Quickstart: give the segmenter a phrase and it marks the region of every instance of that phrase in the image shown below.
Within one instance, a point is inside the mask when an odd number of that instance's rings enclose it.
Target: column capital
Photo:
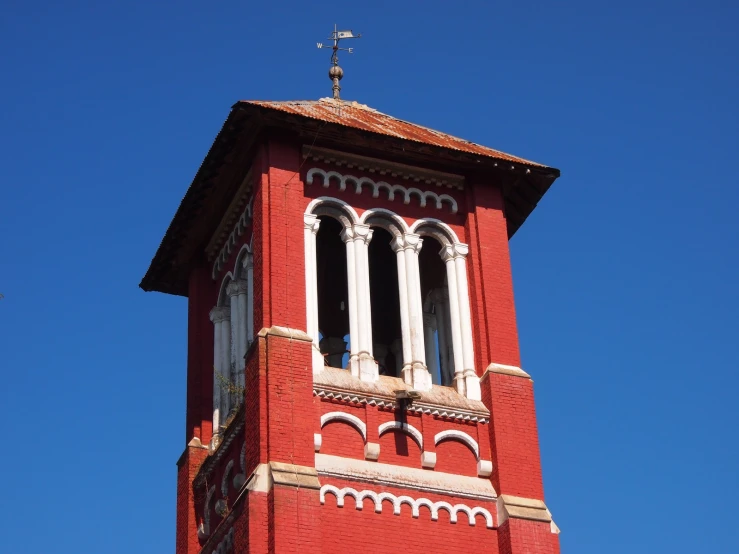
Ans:
[[[209,314],[210,320],[214,323],[218,323],[222,321],[230,319],[230,314],[231,314],[229,306],[217,306],[212,308]]]
[[[468,245],[463,243],[456,243],[452,244],[443,246],[440,252],[440,256],[444,262],[458,258],[465,259],[469,251]]]
[[[354,231],[352,227],[346,227],[341,231],[340,236],[341,238],[344,243],[347,243],[354,240],[355,236],[355,235]]]
[[[253,268],[253,254],[249,251],[246,256],[245,255],[241,263],[243,268],[248,270],[249,268]]]
[[[309,230],[314,234],[317,234],[320,225],[320,221],[315,214],[304,214],[304,229]]]
[[[354,237],[353,235],[354,240],[361,239],[367,245],[369,244],[372,238],[373,232],[369,225],[363,224],[354,224],[353,227]]]
[[[227,286],[226,291],[227,295],[231,297],[239,295],[248,293],[248,282],[243,279],[238,279],[233,281]]]
[[[469,252],[469,246],[464,243],[456,243],[451,246],[453,247],[455,258],[460,257],[465,259]]]

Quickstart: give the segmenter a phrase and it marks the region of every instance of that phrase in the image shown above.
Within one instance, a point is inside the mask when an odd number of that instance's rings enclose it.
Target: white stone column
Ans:
[[[396,254],[399,291],[399,300],[401,327],[401,343],[400,348],[393,348],[398,368],[398,375],[408,379],[407,384],[412,385],[412,356],[410,332],[408,297],[407,277],[405,255],[405,241],[403,236],[396,236],[391,243],[391,247]],[[393,346],[398,346],[394,342]]]
[[[462,351],[466,396],[471,399],[481,400],[481,393],[479,379],[475,371],[473,342],[466,263],[466,259],[469,249],[466,244],[458,243],[454,245],[454,261],[457,280],[457,291],[461,332],[462,332]]]
[[[363,381],[373,382],[377,380],[379,375],[378,367],[373,357],[372,338],[372,323],[369,278],[368,248],[373,233],[368,225],[356,224],[353,227],[354,234],[353,238],[354,248],[356,289],[358,349],[357,354],[359,369],[359,378]]]
[[[312,365],[314,374],[320,373],[324,366],[324,360],[319,347],[319,332],[317,280],[316,236],[320,225],[320,221],[315,214],[304,214],[305,277],[306,281],[306,331],[312,340]],[[253,321],[252,323],[252,334],[253,332]]]
[[[434,335],[437,328],[436,316],[433,313],[423,312],[424,336],[424,341],[427,366],[433,382],[433,376],[439,373],[439,378],[441,381],[441,376],[438,365],[436,348],[435,347],[436,343]]]
[[[213,435],[218,434],[222,423],[222,419],[226,414],[223,409],[223,400],[221,392],[223,380],[226,379],[225,372],[227,371],[230,360],[230,348],[224,350],[224,336],[230,343],[230,308],[226,306],[224,307],[214,307],[210,312],[209,316],[214,325],[214,353],[213,402]]]
[[[445,264],[447,272],[447,281],[449,294],[450,318],[452,341],[452,347],[454,367],[454,386],[459,393],[465,395],[466,393],[464,374],[464,362],[462,350],[462,334],[459,305],[459,298],[457,290],[457,283],[456,268],[454,260],[454,248],[451,246],[444,246],[441,251],[441,257]]]
[[[432,385],[431,378],[426,366],[426,355],[424,342],[423,319],[419,264],[419,254],[423,241],[418,234],[405,233],[404,238],[404,250],[406,277],[407,299],[409,319],[409,331],[412,363],[410,370],[411,374],[410,379],[405,375],[403,380],[417,390],[430,390]],[[404,362],[404,372],[408,372]]]
[[[231,370],[229,378],[231,402],[232,407],[236,406],[244,399],[239,397],[243,394],[244,380],[244,359],[247,347],[246,317],[248,300],[248,284],[246,280],[236,279],[229,284],[226,291],[230,298],[231,314]]]
[[[345,228],[341,233],[341,238],[346,245],[347,271],[347,286],[348,300],[349,322],[349,333],[350,337],[349,344],[350,353],[349,362],[349,368],[353,376],[359,377],[359,361],[358,357],[359,349],[358,326],[357,289],[356,267],[355,256],[354,233],[353,228]]]

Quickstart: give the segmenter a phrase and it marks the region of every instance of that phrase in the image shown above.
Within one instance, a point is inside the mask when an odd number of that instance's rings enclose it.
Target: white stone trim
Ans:
[[[381,436],[386,432],[392,429],[397,429],[411,436],[423,451],[423,437],[420,431],[410,424],[394,420],[379,425],[378,430],[378,435]]]
[[[477,473],[479,477],[489,477],[492,473],[493,468],[492,461],[488,460],[478,460],[477,465]]]
[[[461,175],[422,168],[388,161],[310,145],[303,145],[303,160],[311,159],[340,167],[344,166],[350,169],[356,168],[360,171],[367,172],[372,174],[376,173],[383,176],[388,175],[408,181],[427,183],[439,187],[456,188],[460,190],[464,189],[465,178]]]
[[[377,443],[367,442],[364,447],[364,456],[366,460],[370,460],[375,461],[379,459],[380,453],[380,445]]]
[[[443,240],[439,240],[440,237],[435,236],[443,246],[447,243],[452,244],[461,243],[458,236],[448,224],[438,219],[425,217],[426,218],[418,219],[411,224],[408,232],[419,234],[419,228],[423,226],[427,226],[431,228],[438,228],[445,236]]]
[[[424,451],[421,455],[421,464],[423,468],[434,469],[437,461],[436,452],[428,452]]]
[[[358,491],[351,487],[345,487],[341,489],[335,486],[327,484],[320,488],[320,503],[325,504],[326,494],[332,494],[337,498],[337,507],[344,507],[344,497],[349,496],[355,499],[355,506],[357,510],[363,510],[363,501],[368,498],[374,503],[374,511],[381,514],[384,501],[390,501],[393,505],[393,515],[400,515],[402,503],[411,506],[412,518],[420,518],[420,507],[424,506],[429,509],[432,521],[437,521],[439,510],[446,510],[450,516],[450,523],[457,523],[457,515],[459,511],[467,515],[469,526],[475,526],[477,515],[482,515],[485,519],[487,529],[493,529],[493,519],[491,513],[486,509],[480,506],[470,507],[465,504],[458,504],[452,505],[445,501],[433,502],[427,498],[414,498],[405,495],[397,496],[388,492],[377,493],[369,490]]]
[[[372,406],[377,406],[381,408],[395,408],[397,403],[396,399],[386,399],[354,392],[344,392],[327,389],[314,384],[314,395],[323,398],[362,404],[368,404]],[[446,408],[439,406],[427,405],[417,402],[415,402],[407,407],[407,411],[411,413],[426,414],[434,416],[453,419],[463,421],[469,421],[479,423],[489,423],[489,417],[479,415],[473,412],[455,408]]]
[[[214,262],[211,275],[213,280],[217,279],[218,275],[228,260],[236,244],[238,239],[245,231],[247,227],[251,225],[252,217],[252,210],[253,196],[251,197],[237,221],[232,231],[226,240]]]
[[[388,220],[397,227],[397,230],[391,232],[396,236],[398,231],[402,233],[407,233],[411,232],[409,226],[401,216],[390,210],[383,208],[372,208],[364,211],[359,219],[359,223],[366,224],[372,218],[377,218],[381,221],[383,219]]]
[[[353,426],[358,430],[359,430],[365,442],[367,437],[366,430],[366,425],[359,417],[343,412],[336,411],[321,415],[321,429],[328,423],[334,421],[341,421],[346,422]]]
[[[418,197],[421,208],[426,207],[429,199],[437,209],[442,209],[444,203],[448,204],[450,212],[454,214],[459,210],[456,200],[448,194],[438,194],[432,191],[423,191],[415,187],[406,187],[398,184],[392,185],[384,181],[375,181],[367,177],[356,177],[352,175],[343,175],[335,171],[325,171],[319,168],[310,168],[306,176],[306,184],[313,184],[315,174],[322,176],[322,188],[329,188],[331,178],[338,178],[340,191],[346,190],[348,184],[353,186],[356,194],[362,194],[364,186],[370,186],[373,198],[378,198],[381,190],[386,190],[388,201],[394,201],[396,194],[402,197],[403,203],[408,205],[412,196]]]
[[[434,442],[435,446],[441,442],[447,440],[456,440],[465,444],[472,449],[478,461],[480,458],[479,446],[476,440],[468,434],[462,431],[456,430],[446,430],[438,433],[434,436]]]
[[[322,445],[322,435],[319,433],[314,433],[314,450],[315,452],[319,452]]]
[[[324,366],[324,360],[319,347],[319,336],[317,282],[316,236],[321,222],[314,214],[305,213],[304,218],[304,250],[306,289],[306,311],[307,323],[306,330],[312,341],[312,365],[313,373],[320,373]]]
[[[393,487],[452,497],[473,499],[480,501],[495,501],[497,497],[496,492],[490,480],[481,478],[395,465],[324,454],[315,454],[315,466],[320,476],[330,477],[364,483],[371,486]]]

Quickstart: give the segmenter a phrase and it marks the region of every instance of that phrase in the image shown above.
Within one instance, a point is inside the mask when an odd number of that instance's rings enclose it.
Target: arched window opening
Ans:
[[[321,216],[316,240],[317,284],[319,343],[321,353],[324,357],[325,365],[341,368],[346,367],[348,358],[349,334],[349,324],[346,245],[340,236],[345,227],[338,221],[328,216]]]
[[[369,268],[370,297],[372,320],[372,336],[374,357],[378,364],[380,374],[400,377],[403,364],[402,351],[402,342],[397,257],[391,246],[393,235],[385,229],[373,227],[373,234],[368,253]]]
[[[231,372],[232,335],[231,328],[231,298],[227,292],[232,283],[230,272],[222,281],[216,306],[210,311],[210,318],[214,325],[213,392],[213,435],[219,435],[229,413],[231,401],[229,397],[227,384],[230,378]]]
[[[442,248],[441,244],[434,238],[430,236],[425,236],[423,248],[419,255],[419,267],[423,305],[423,314],[424,342],[426,353],[426,362],[434,384],[452,386],[455,374],[449,303],[449,291],[446,267],[439,254]]]

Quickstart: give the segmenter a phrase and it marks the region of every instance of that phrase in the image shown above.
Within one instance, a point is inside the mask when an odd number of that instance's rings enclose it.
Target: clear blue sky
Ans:
[[[0,14],[0,293],[1,414],[5,429],[0,512],[3,552],[157,553],[174,551],[175,463],[183,448],[186,320],[186,299],[143,293],[137,286],[179,202],[233,102],[239,99],[314,99],[329,95],[328,54],[315,48],[335,23],[364,33],[353,56],[342,56],[344,95],[390,114],[560,168],[563,174],[511,242],[523,366],[535,379],[547,502],[562,530],[562,548],[567,553],[739,553],[737,424],[739,275],[736,159],[739,148],[739,7],[733,2],[320,2],[24,2],[9,0]]]

